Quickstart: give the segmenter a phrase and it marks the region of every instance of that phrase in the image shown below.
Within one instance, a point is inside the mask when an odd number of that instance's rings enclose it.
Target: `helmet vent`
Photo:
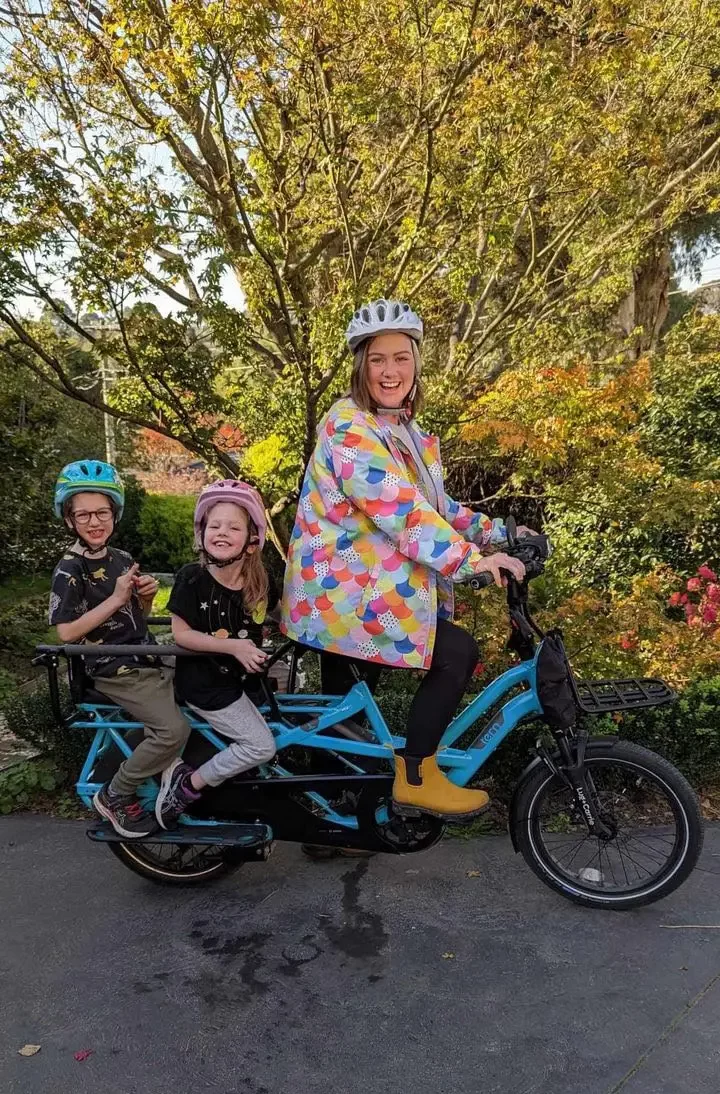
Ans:
[[[388,331],[407,334],[417,345],[421,344],[423,337],[423,323],[419,316],[403,301],[381,297],[379,299],[359,307],[350,322],[346,331],[346,337],[350,351],[354,354],[367,339]]]

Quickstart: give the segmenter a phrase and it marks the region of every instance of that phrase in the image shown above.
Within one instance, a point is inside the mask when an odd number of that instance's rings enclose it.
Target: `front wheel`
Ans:
[[[620,911],[651,903],[672,893],[692,872],[702,849],[704,828],[697,795],[679,771],[659,755],[627,741],[609,743],[589,741],[585,761],[587,782],[597,809],[611,835],[602,839],[589,833],[571,789],[543,763],[530,771],[516,794],[512,822],[517,846],[529,866],[547,885],[576,903]]]

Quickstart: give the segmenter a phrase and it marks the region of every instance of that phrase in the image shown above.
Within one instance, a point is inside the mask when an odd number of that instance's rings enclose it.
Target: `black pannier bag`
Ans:
[[[537,660],[537,691],[543,710],[543,716],[551,728],[565,731],[575,724],[577,717],[577,708],[570,678],[570,670],[566,657],[561,635],[551,632],[543,638]]]

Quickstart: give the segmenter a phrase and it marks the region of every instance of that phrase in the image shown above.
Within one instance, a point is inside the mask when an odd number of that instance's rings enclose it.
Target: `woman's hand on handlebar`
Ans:
[[[254,673],[261,671],[268,657],[268,655],[260,649],[249,639],[232,639],[224,641],[224,645],[230,646],[229,651],[247,671]]]
[[[497,586],[502,587],[507,586],[507,576],[501,572],[506,570],[512,577],[521,582],[525,576],[525,566],[520,560],[502,552],[496,552],[483,558],[482,562],[478,567],[478,571],[484,571],[489,573]]]

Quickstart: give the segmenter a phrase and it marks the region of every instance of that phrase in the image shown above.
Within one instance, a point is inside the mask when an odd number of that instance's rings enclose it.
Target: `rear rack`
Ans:
[[[676,698],[676,694],[663,680],[652,678],[631,678],[616,680],[584,681],[575,680],[570,673],[571,683],[577,705],[583,712],[596,715],[604,712],[640,709],[662,705],[672,702]]]

